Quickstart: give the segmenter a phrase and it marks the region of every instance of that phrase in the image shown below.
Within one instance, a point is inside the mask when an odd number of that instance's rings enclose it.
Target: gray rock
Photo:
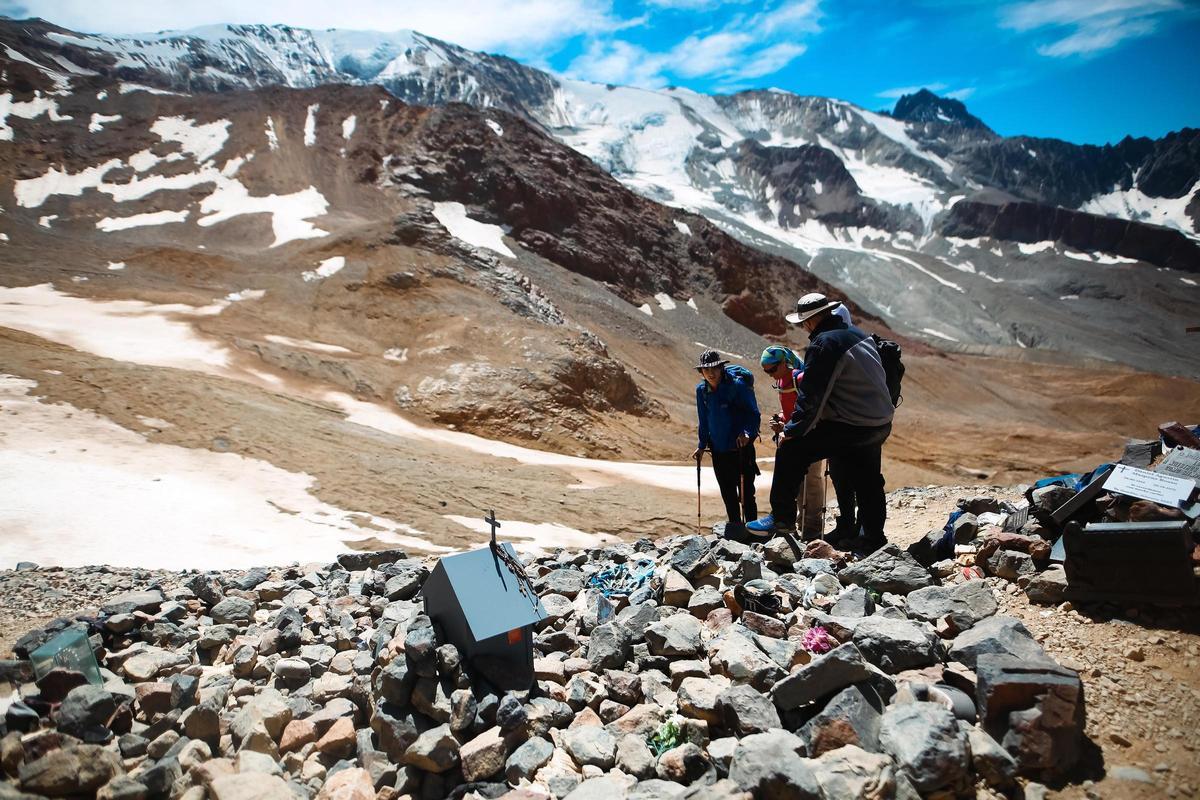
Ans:
[[[716,710],[725,729],[739,736],[745,736],[757,733],[763,733],[773,728],[781,728],[779,713],[770,698],[748,685],[740,684],[725,689],[717,696]]]
[[[417,680],[411,695],[411,702],[414,708],[426,716],[439,723],[449,723],[452,715],[452,706],[449,692],[453,690],[445,682],[434,678],[421,677]]]
[[[101,612],[108,615],[125,614],[131,614],[137,610],[149,614],[154,614],[165,601],[163,593],[158,590],[149,590],[123,594],[113,598],[101,606]]]
[[[626,783],[616,776],[600,776],[593,778],[586,779],[565,795],[564,800],[627,800],[628,791]]]
[[[459,762],[459,745],[448,725],[444,724],[421,733],[403,755],[403,763],[433,773],[443,773],[454,767]]]
[[[267,732],[273,741],[278,742],[283,731],[292,718],[292,711],[285,698],[276,690],[267,688],[251,698],[234,717],[230,725],[230,732],[236,741],[241,741],[250,735],[257,726],[261,725]]]
[[[681,548],[671,556],[670,565],[689,580],[693,582],[698,578],[716,571],[717,564],[713,553],[713,549],[705,538],[700,536],[692,536],[687,539]]]
[[[866,618],[854,630],[853,641],[864,658],[890,674],[908,669],[926,666],[938,662],[937,635],[927,628],[906,620],[896,620],[877,615]]]
[[[563,744],[568,753],[580,766],[593,765],[608,771],[615,763],[616,741],[606,729],[594,726],[582,726],[566,731],[563,736]]]
[[[392,761],[400,763],[409,747],[419,736],[414,717],[403,709],[384,703],[376,707],[371,720],[371,728],[378,738],[380,748]]]
[[[1051,513],[1073,497],[1077,493],[1072,489],[1064,486],[1053,485],[1035,489],[1032,493],[1032,502],[1034,507],[1046,513]]]
[[[873,753],[879,752],[879,734],[883,708],[883,702],[878,693],[867,682],[847,687],[833,697],[819,713],[807,722],[798,734],[808,745],[807,755],[817,757],[847,745],[853,745]]]
[[[98,745],[82,744],[54,750],[39,758],[21,765],[17,771],[22,791],[53,797],[62,797],[94,792],[118,774],[124,773],[121,759],[117,754]]]
[[[843,569],[838,575],[843,585],[856,584],[881,593],[888,592],[904,595],[914,590],[936,584],[936,578],[911,555],[894,544],[889,543],[866,558]]]
[[[407,553],[400,549],[388,549],[390,550],[343,553],[337,556],[337,563],[348,571],[352,572],[370,569],[376,569],[399,560],[408,558]]]
[[[803,748],[803,743],[798,737],[784,731],[772,731],[744,737],[735,750],[729,767],[729,777],[741,790],[753,793],[754,797],[766,800],[820,800],[823,796],[811,762],[800,757],[797,752]]]
[[[785,711],[807,704],[838,691],[852,684],[867,680],[873,676],[869,665],[855,644],[845,643],[822,655],[815,658],[809,663],[776,683],[771,690],[771,697],[777,707]]]
[[[980,528],[977,516],[972,513],[964,513],[957,518],[953,524],[954,538],[955,542],[959,544],[965,544],[970,542],[975,539],[979,532]]]
[[[616,765],[618,769],[639,779],[646,779],[654,774],[655,759],[643,737],[633,734],[627,734],[617,739],[616,754]]]
[[[812,762],[813,770],[826,798],[874,798],[879,799],[896,797],[896,780],[891,760],[885,755],[868,752],[852,744],[829,752]]]
[[[254,604],[245,598],[237,597],[226,597],[210,609],[210,614],[216,624],[234,624],[243,625],[248,623],[252,617],[254,609]]]
[[[830,610],[830,615],[840,617],[858,618],[868,616],[875,612],[875,604],[866,589],[860,586],[851,586],[844,590],[839,596],[837,601]]]
[[[700,622],[689,614],[676,614],[646,627],[645,638],[651,653],[655,655],[671,657],[692,657],[700,655],[703,651],[701,636],[702,627]]]
[[[971,580],[954,586],[932,586],[913,591],[906,598],[906,611],[910,616],[926,622],[934,623],[948,616],[953,617],[956,626],[963,630],[996,613],[998,607],[993,592],[985,580]]]
[[[1083,685],[1077,673],[1058,664],[1045,655],[1039,658],[1018,657],[1002,654],[981,654],[976,664],[978,708],[982,726],[1016,759],[1021,775],[1042,780],[1054,780],[1061,777],[1077,763],[1081,754],[1086,720]]]
[[[1037,574],[1037,568],[1031,556],[1027,553],[1014,550],[999,549],[986,558],[985,566],[988,573],[1010,581],[1016,581],[1025,576],[1031,576]]]
[[[550,761],[555,749],[554,745],[546,739],[538,737],[528,739],[508,757],[505,766],[505,776],[509,783],[516,785],[520,780],[531,780],[538,769]]]
[[[628,790],[627,800],[672,800],[687,797],[692,800],[697,796],[688,787],[672,781],[655,778],[651,778],[639,782]],[[729,794],[717,796],[717,800],[728,800]]]
[[[399,706],[403,706],[409,703],[416,676],[408,667],[406,659],[394,659],[381,671],[379,681],[379,695],[388,702]]]
[[[723,638],[712,658],[714,665],[718,672],[736,683],[749,683],[761,691],[766,691],[777,682],[785,678],[787,674],[786,670],[763,652],[752,639],[732,631]]]
[[[102,787],[96,795],[97,800],[146,800],[149,791],[146,785],[125,775],[118,775]],[[0,791],[0,798],[7,800],[6,796]],[[34,797],[30,794],[25,797]]]
[[[452,692],[450,700],[451,709],[450,722],[451,730],[457,734],[462,734],[470,729],[475,720],[477,711],[477,703],[474,693],[469,689],[457,689]]]
[[[686,742],[661,754],[657,760],[656,773],[659,779],[686,785],[698,780],[707,773],[710,767],[709,762],[701,748],[693,742]]]
[[[952,713],[943,707],[933,703],[916,702],[888,707],[883,716],[880,732],[880,744],[884,751],[893,757],[901,771],[923,795],[942,789],[958,791],[969,785],[969,754],[966,736],[960,729]]]
[[[1044,651],[1021,622],[1013,617],[993,616],[981,621],[970,629],[959,634],[952,642],[948,656],[948,661],[958,661],[974,669],[979,656],[983,654],[1005,654],[1035,661],[1043,661],[1047,657]]]
[[[707,721],[713,725],[720,720],[717,708],[717,697],[727,686],[726,682],[704,677],[688,677],[681,682],[677,692],[680,711],[686,716]]]
[[[555,569],[540,579],[540,585],[543,591],[560,594],[568,598],[573,598],[581,592],[585,585],[585,580],[581,571],[569,569]]]
[[[911,544],[906,548],[906,552],[922,565],[929,568],[939,559],[938,546],[944,535],[944,529],[938,528],[929,531],[921,538]]]
[[[695,591],[689,600],[687,606],[689,613],[701,620],[706,619],[710,612],[725,605],[722,593],[712,586],[702,586]]]
[[[971,754],[971,762],[973,771],[982,777],[992,787],[1003,788],[1011,785],[1017,776],[1018,768],[1016,760],[988,733],[975,726],[960,722],[960,726],[966,730]]]
[[[1063,602],[1068,584],[1064,568],[1060,565],[1053,565],[1044,571],[1033,576],[1030,580],[1025,589],[1026,594],[1031,602],[1042,605],[1056,605]]]
[[[308,682],[311,677],[311,666],[301,658],[285,658],[277,661],[274,666],[273,671],[276,677],[280,679],[288,688],[297,688]]]
[[[295,800],[295,796],[285,781],[280,776],[251,772],[253,773],[223,775],[213,780],[209,786],[209,796],[214,800]]]
[[[433,678],[437,677],[437,664],[436,651],[438,644],[432,623],[426,615],[418,615],[410,624],[405,637],[405,656],[412,670],[419,676]]]
[[[104,744],[113,737],[106,724],[118,707],[118,703],[115,697],[102,687],[91,685],[83,685],[72,689],[62,702],[55,717],[58,730],[91,744]]]
[[[631,657],[632,651],[632,639],[626,627],[616,622],[608,622],[593,628],[590,638],[587,657],[592,670],[598,672],[608,669],[620,670]]]
[[[822,573],[828,573],[833,574],[835,571],[833,562],[827,559],[808,558],[803,558],[793,563],[792,572],[798,575],[810,578]]]
[[[389,601],[408,600],[414,597],[420,589],[430,572],[419,564],[405,569],[398,574],[391,577],[386,581],[384,588],[384,594]]]

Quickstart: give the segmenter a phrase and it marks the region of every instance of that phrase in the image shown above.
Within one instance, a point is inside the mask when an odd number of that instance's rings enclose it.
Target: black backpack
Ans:
[[[887,387],[894,406],[899,406],[902,402],[901,387],[905,369],[902,359],[901,347],[897,342],[882,338],[876,334],[872,334],[871,337],[880,356],[885,375]]]

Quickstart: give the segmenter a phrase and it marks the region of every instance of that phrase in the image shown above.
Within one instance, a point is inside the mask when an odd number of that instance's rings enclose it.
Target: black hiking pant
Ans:
[[[756,453],[753,443],[739,449],[725,452],[712,452],[712,460],[715,476],[725,505],[728,523],[739,524],[744,520],[749,521],[757,518],[757,506],[755,497],[754,480],[759,471],[756,461]]]
[[[853,490],[857,504],[857,523],[862,526],[867,541],[883,540],[886,509],[881,463],[882,445],[890,434],[891,424],[875,427],[862,427],[833,422],[823,422],[815,426],[806,436],[785,440],[776,451],[773,480],[770,498],[772,512],[776,525],[786,527],[794,526],[796,515],[796,497],[809,465],[823,458],[839,461],[839,469],[845,477],[845,485]]]
[[[858,526],[856,507],[856,498],[852,476],[851,462],[846,457],[837,457],[828,459],[828,473],[835,493],[838,509],[838,517],[835,529],[835,535],[853,536],[857,534]]]

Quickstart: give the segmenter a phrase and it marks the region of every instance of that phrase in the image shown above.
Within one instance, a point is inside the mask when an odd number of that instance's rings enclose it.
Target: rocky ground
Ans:
[[[900,490],[889,495],[891,539],[902,546],[841,568],[841,555],[815,544],[800,562],[782,542],[753,548],[683,537],[547,556],[527,565],[549,617],[535,629],[535,688],[528,694],[495,691],[477,671],[467,674],[454,647],[443,645],[413,597],[432,564],[396,554],[348,554],[332,565],[202,574],[103,568],[1,572],[0,651],[24,655],[66,616],[89,615],[108,681],[103,688],[79,687],[69,672],[32,684],[21,661],[4,662],[4,675],[31,711],[7,714],[9,730],[42,729],[5,737],[0,797],[100,792],[102,797],[441,797],[446,796],[585,797],[896,797],[933,796],[1194,797],[1200,785],[1191,727],[1200,716],[1200,682],[1194,677],[1200,639],[1190,611],[1047,603],[1047,572],[1034,584],[963,571],[976,560],[969,548],[927,570],[917,562],[926,531],[942,526],[960,497],[1018,501],[1015,490],[941,487]],[[979,725],[956,722],[931,683],[964,688],[994,709],[1027,666],[1049,656],[1042,674],[1056,700]],[[587,583],[600,566],[653,558],[660,579],[612,609]],[[1019,558],[979,557],[986,572],[1006,572]],[[1077,673],[1086,701],[1086,723],[1074,715],[1083,705],[1073,686]],[[778,600],[752,607],[756,588]]]

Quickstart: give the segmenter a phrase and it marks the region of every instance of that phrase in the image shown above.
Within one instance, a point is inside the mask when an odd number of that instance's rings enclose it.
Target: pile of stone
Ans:
[[[987,582],[932,571],[892,544],[856,563],[819,541],[799,555],[782,539],[763,547],[693,536],[550,554],[525,563],[548,617],[535,628],[534,684],[526,691],[497,692],[426,617],[419,592],[434,563],[397,552],[348,554],[311,573],[296,568],[179,575],[159,586],[113,598],[87,616],[57,621],[20,639],[12,660],[0,662],[0,687],[11,685],[0,746],[0,797],[205,798],[573,798],[913,798],[932,795],[1000,796],[1028,781],[1056,781],[1069,773],[1083,747],[1084,699],[1078,674],[1054,662],[1017,619],[1000,616]],[[80,672],[58,667],[34,681],[28,653],[72,625],[86,632],[101,667],[104,685],[89,684]],[[592,580],[600,571],[648,557],[658,565],[655,577],[630,596],[607,592]]]

